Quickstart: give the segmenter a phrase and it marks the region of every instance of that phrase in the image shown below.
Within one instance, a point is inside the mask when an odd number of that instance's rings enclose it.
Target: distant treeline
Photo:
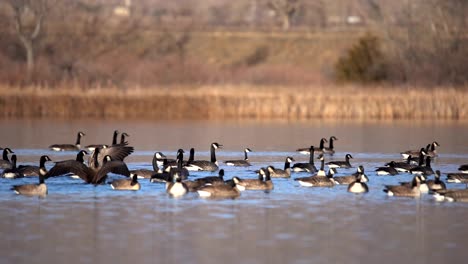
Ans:
[[[132,87],[160,87],[178,85],[204,85],[299,86],[337,82],[382,83],[395,85],[440,86],[465,86],[468,81],[468,1],[452,0],[415,0],[409,1],[357,0],[311,1],[299,0],[209,1],[179,0],[175,2],[158,0],[135,1],[37,0],[4,0],[0,4],[0,81],[11,88],[31,85],[57,87],[71,85],[84,88],[101,87],[116,87],[122,89]]]

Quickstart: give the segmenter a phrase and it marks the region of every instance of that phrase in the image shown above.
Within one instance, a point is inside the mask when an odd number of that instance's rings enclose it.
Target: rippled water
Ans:
[[[0,147],[10,146],[18,156],[20,164],[35,164],[41,154],[49,154],[53,160],[70,159],[75,153],[60,153],[48,151],[45,147],[54,143],[73,143],[78,129],[87,133],[82,145],[97,143],[110,143],[112,132],[116,128],[131,135],[129,140],[136,150],[127,160],[130,168],[151,168],[151,159],[154,151],[162,151],[172,158],[178,148],[188,149],[192,146],[197,149],[197,159],[208,158],[208,146],[215,140],[225,147],[216,153],[219,161],[242,157],[242,149],[248,146],[255,151],[249,154],[253,166],[247,169],[222,166],[226,171],[226,177],[255,178],[254,170],[270,164],[281,167],[286,156],[291,155],[298,161],[305,161],[309,158],[294,152],[296,148],[318,143],[321,137],[337,136],[335,159],[341,160],[346,153],[352,153],[354,166],[363,164],[370,179],[368,195],[347,194],[345,185],[332,188],[303,188],[291,179],[274,179],[275,189],[269,193],[252,191],[246,191],[236,200],[205,200],[192,193],[180,199],[171,199],[164,191],[164,185],[141,180],[143,190],[136,192],[118,192],[105,185],[95,187],[67,177],[48,179],[49,195],[44,198],[17,196],[9,190],[12,184],[33,183],[37,178],[10,180],[0,178],[0,255],[3,263],[129,263],[377,263],[446,263],[465,259],[468,255],[464,250],[468,237],[465,220],[468,216],[468,203],[438,203],[427,195],[419,199],[387,197],[382,191],[383,185],[411,179],[411,175],[403,174],[393,177],[376,176],[372,169],[390,160],[400,158],[398,152],[410,148],[418,148],[436,139],[440,144],[440,156],[433,164],[434,168],[446,172],[456,171],[459,164],[468,163],[468,125],[457,123],[372,123],[358,124],[343,122],[280,123],[276,122],[162,122],[154,123],[142,121],[114,122],[80,121],[71,123],[63,121],[0,121],[1,129]],[[355,169],[339,170],[339,175],[351,174]],[[206,172],[197,172],[190,177],[213,175]],[[454,188],[466,188],[460,184],[448,184]],[[294,174],[294,178],[307,174]]]

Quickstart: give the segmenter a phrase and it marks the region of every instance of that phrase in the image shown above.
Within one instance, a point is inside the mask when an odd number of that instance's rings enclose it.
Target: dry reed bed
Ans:
[[[147,89],[137,88],[124,90],[112,88],[81,89],[75,88],[64,89],[22,88],[0,87],[0,118],[111,118],[124,119],[128,118],[151,119],[286,119],[292,120],[315,119],[336,119],[373,120],[412,119],[468,120],[468,92],[464,89],[443,88],[431,89],[412,89],[381,87],[337,87],[333,86],[313,87],[270,87],[226,86],[205,86],[197,88],[161,88]]]

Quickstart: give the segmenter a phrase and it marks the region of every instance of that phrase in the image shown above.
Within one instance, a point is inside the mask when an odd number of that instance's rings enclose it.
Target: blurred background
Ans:
[[[221,0],[197,1],[193,0],[5,0],[0,2],[0,92],[14,104],[0,103],[3,116],[36,116],[133,117],[126,113],[117,114],[103,113],[97,115],[67,110],[73,103],[68,98],[66,104],[53,109],[45,105],[38,109],[30,105],[39,106],[43,100],[38,100],[36,96],[58,96],[81,98],[87,95],[89,105],[102,109],[101,103],[92,101],[97,96],[121,96],[114,107],[128,113],[120,106],[128,101],[129,95],[159,102],[185,97],[177,108],[172,104],[159,104],[164,109],[173,109],[172,114],[163,114],[164,118],[187,117],[180,105],[191,104],[192,115],[204,118],[222,117],[245,118],[324,118],[328,117],[392,119],[422,117],[452,119],[465,119],[468,112],[464,103],[468,77],[468,2],[464,0],[242,0],[235,1]],[[344,94],[367,96],[373,95],[384,103],[392,96],[397,96],[388,107],[367,109],[357,108],[349,101],[350,115],[338,109],[351,98],[335,98]],[[323,105],[314,110],[304,105],[311,100],[322,101],[328,99],[335,109],[324,114]],[[160,117],[152,111],[153,103],[140,103],[139,117]],[[408,108],[402,112],[391,105],[409,98],[407,104],[424,105],[429,103],[429,108],[420,107]],[[263,104],[266,109],[248,108],[250,104]],[[235,105],[234,110],[223,110],[222,104]],[[436,115],[427,113],[436,108]],[[216,104],[211,106],[200,98]],[[274,108],[282,109],[276,115]],[[257,116],[256,112],[266,112]],[[16,94],[21,91],[21,98]]]

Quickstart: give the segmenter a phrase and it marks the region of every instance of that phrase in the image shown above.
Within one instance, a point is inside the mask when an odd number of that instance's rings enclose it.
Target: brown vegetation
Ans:
[[[24,88],[19,92],[4,87],[0,88],[0,117],[7,118],[19,117],[24,118],[48,118],[52,117],[67,118],[135,118],[161,120],[190,118],[195,119],[282,119],[295,120],[320,118],[370,120],[407,119],[468,120],[468,94],[465,90],[443,87],[430,90],[414,87],[400,88],[378,87],[366,87],[345,86],[305,87],[291,89],[283,87],[221,86],[202,86],[197,88],[175,87],[168,89],[140,89],[96,88],[83,91],[81,88],[69,87],[60,89]]]

